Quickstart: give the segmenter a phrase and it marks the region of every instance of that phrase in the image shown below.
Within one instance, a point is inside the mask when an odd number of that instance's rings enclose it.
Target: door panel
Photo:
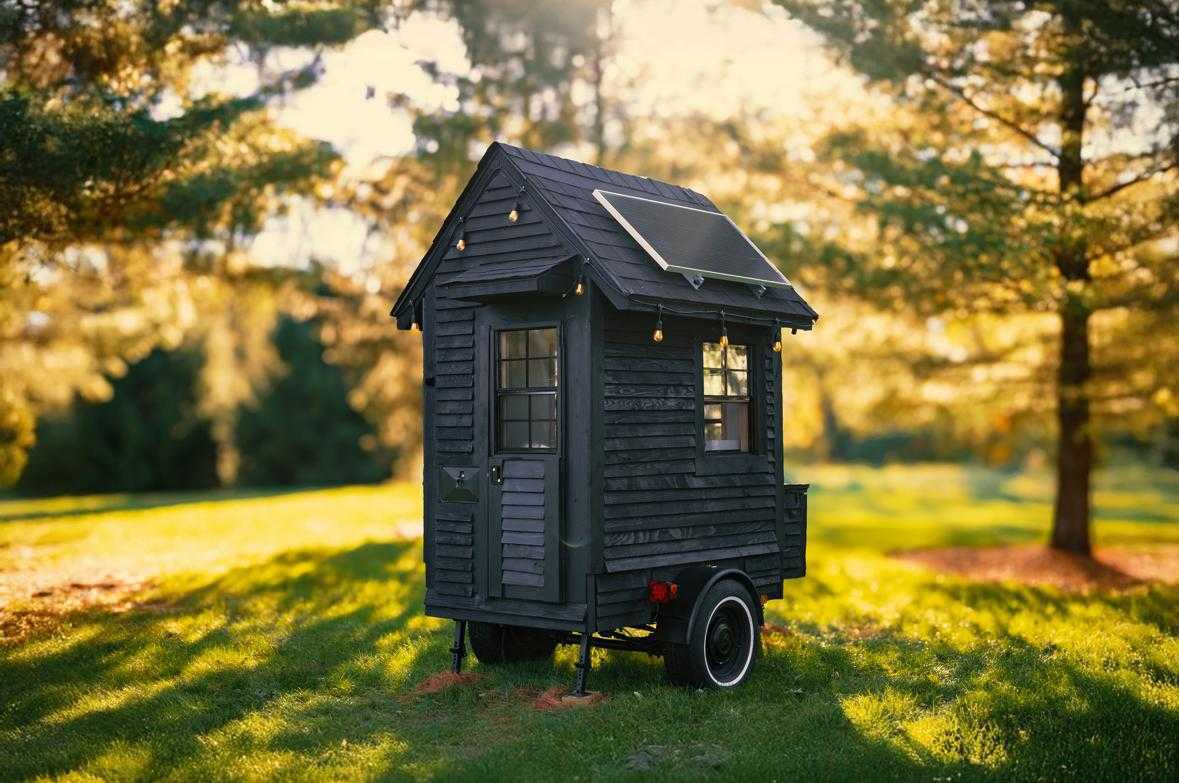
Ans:
[[[561,601],[560,546],[560,459],[555,455],[500,455],[492,459],[494,478],[491,493],[491,556],[489,593],[494,596],[555,602]]]
[[[525,312],[490,304],[479,309],[476,325],[481,357],[476,363],[477,409],[482,410],[479,448],[487,457],[487,481],[482,510],[486,521],[475,540],[479,591],[487,597],[558,603],[562,600],[562,485],[563,416],[560,384],[564,376],[559,309],[548,309],[531,304]]]

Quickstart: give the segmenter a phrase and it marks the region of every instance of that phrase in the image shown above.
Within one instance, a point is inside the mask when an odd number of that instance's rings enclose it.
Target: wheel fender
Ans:
[[[700,600],[714,584],[724,579],[733,579],[746,587],[752,600],[758,626],[764,623],[763,610],[755,585],[746,573],[736,568],[721,568],[714,566],[700,565],[688,568],[678,574],[674,580],[677,587],[677,598],[660,608],[657,637],[662,642],[686,644],[690,637],[699,613]]]

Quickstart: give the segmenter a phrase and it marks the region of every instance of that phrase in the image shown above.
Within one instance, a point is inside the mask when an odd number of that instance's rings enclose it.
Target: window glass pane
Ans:
[[[737,345],[730,345],[728,349],[727,362],[729,369],[747,369],[747,346]]]
[[[556,329],[534,329],[528,331],[528,353],[530,357],[542,357],[553,356],[557,355],[556,334]]]
[[[501,398],[501,419],[526,420],[528,417],[528,411],[529,397],[522,395],[508,395]]]
[[[718,421],[722,418],[722,406],[719,404],[706,404],[704,407],[704,419]]]
[[[727,386],[727,394],[730,396],[748,396],[748,376],[746,371],[736,371],[730,370],[727,374],[728,381]]]
[[[722,370],[704,370],[704,394],[707,396],[723,396],[725,393],[724,376]]]
[[[721,405],[721,422],[706,422],[705,427],[705,449],[711,451],[733,451],[748,452],[750,448],[750,439],[747,403],[725,403]]]
[[[745,452],[749,451],[748,403],[726,403],[724,407],[723,424],[724,429],[723,438],[725,444],[724,448]]]
[[[531,395],[531,418],[534,420],[550,420],[556,418],[556,410],[555,405],[556,399],[555,395],[549,394]]]
[[[527,386],[527,381],[526,372],[527,364],[525,360],[500,361],[500,382],[501,388],[523,388]]]
[[[529,426],[527,421],[521,422],[503,422],[502,429],[501,448],[512,450],[525,449],[529,447]]]
[[[527,332],[522,330],[516,331],[506,331],[500,333],[500,358],[525,358],[527,345]]]
[[[531,448],[555,448],[555,426],[554,422],[548,421],[533,421],[531,424]]]
[[[550,359],[528,360],[528,385],[533,388],[552,387],[557,386],[556,369],[556,358]]]
[[[718,369],[722,367],[722,349],[718,343],[703,343],[703,366],[706,368],[716,368]]]

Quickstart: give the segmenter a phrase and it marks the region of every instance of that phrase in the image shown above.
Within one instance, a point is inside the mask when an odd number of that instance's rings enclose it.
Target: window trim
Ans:
[[[490,437],[494,454],[558,454],[562,444],[562,388],[564,376],[563,359],[562,331],[558,322],[495,325],[491,330],[492,355],[491,370],[491,418]],[[500,383],[501,361],[510,361],[501,357],[500,334],[506,332],[539,330],[552,329],[556,334],[556,361],[557,385],[548,387],[529,387],[502,389]],[[506,448],[502,443],[501,399],[506,396],[527,396],[531,412],[531,397],[551,394],[554,398],[554,446],[546,448]]]
[[[738,449],[710,450],[706,448],[705,419],[704,406],[717,398],[704,395],[705,368],[703,362],[704,343],[718,342],[717,340],[699,336],[695,343],[694,360],[696,380],[696,409],[697,459],[740,459],[762,454],[764,446],[761,436],[761,396],[758,392],[762,370],[760,366],[763,345],[761,341],[753,338],[747,339],[740,337],[730,340],[730,345],[738,345],[747,347],[747,396],[749,436],[749,448],[746,452]]]

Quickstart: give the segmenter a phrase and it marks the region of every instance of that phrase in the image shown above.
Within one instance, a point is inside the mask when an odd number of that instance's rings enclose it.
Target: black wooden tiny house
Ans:
[[[781,329],[811,329],[818,315],[784,279],[764,285],[724,277],[723,272],[677,271],[628,223],[608,207],[607,197],[670,212],[688,222],[665,232],[671,247],[695,225],[723,220],[709,198],[684,188],[497,143],[492,144],[393,309],[399,328],[421,328],[424,346],[426,612],[456,621],[455,666],[462,660],[466,623],[481,661],[549,654],[557,642],[581,642],[578,689],[583,690],[589,645],[638,649],[666,656],[674,680],[729,686],[745,679],[756,643],[762,600],[782,597],[783,580],[805,574],[806,486],[782,484]],[[711,663],[693,659],[696,638],[703,654]]]

